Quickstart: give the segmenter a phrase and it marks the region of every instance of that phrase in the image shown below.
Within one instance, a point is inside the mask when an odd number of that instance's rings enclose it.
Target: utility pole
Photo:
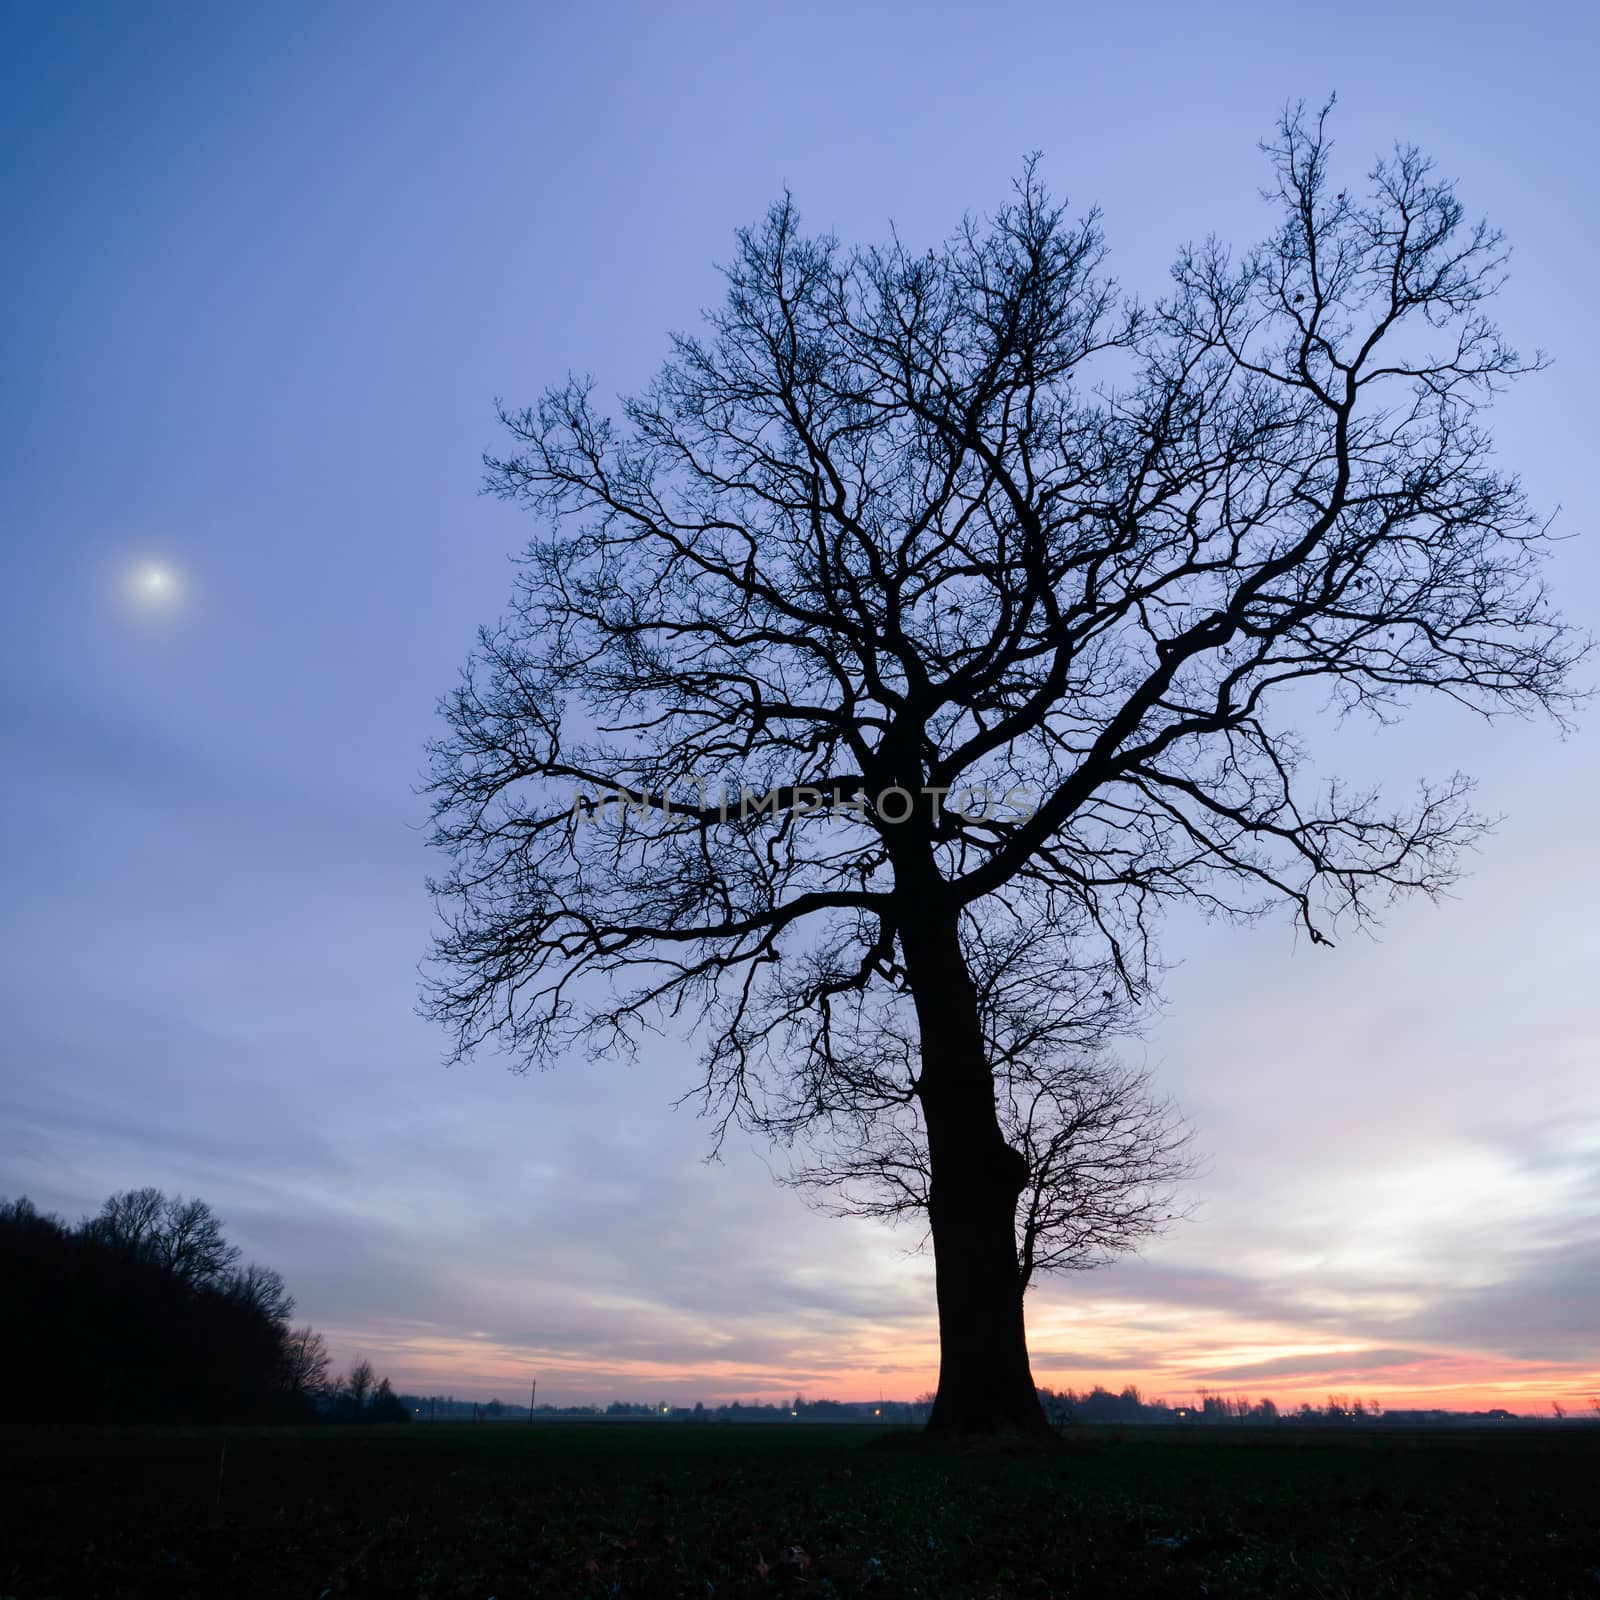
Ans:
[[[530,1395],[529,1415],[528,1420],[531,1425],[534,1420],[534,1413],[537,1385],[537,1380],[533,1379]]]

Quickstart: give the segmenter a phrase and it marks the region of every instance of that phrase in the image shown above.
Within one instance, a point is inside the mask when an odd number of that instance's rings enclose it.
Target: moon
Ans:
[[[128,590],[131,598],[145,611],[163,611],[173,609],[181,597],[181,584],[175,570],[169,566],[158,562],[145,562],[136,567],[128,574]]]

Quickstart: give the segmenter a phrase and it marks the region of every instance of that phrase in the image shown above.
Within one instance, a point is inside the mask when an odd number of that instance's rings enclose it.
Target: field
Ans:
[[[1600,1597],[1600,1431],[1515,1430],[1502,1434],[1295,1434],[1216,1430],[1073,1433],[1048,1459],[979,1455],[951,1458],[866,1448],[872,1431],[841,1427],[722,1427],[638,1424],[221,1430],[11,1429],[0,1433],[0,1596],[419,1597],[831,1596],[1452,1596]]]

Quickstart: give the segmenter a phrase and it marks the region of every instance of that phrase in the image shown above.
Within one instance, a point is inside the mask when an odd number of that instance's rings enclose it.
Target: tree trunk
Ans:
[[[1023,1311],[1023,1284],[1016,1251],[1015,1210],[1027,1174],[1023,1156],[1005,1142],[996,1114],[993,1077],[985,1055],[976,994],[960,945],[956,917],[942,910],[936,915],[902,921],[901,937],[919,1021],[922,1051],[920,1097],[929,1144],[931,1233],[935,1259],[941,1354],[938,1393],[927,1431],[938,1436],[1045,1436],[1050,1432],[1038,1400],[1028,1360]]]

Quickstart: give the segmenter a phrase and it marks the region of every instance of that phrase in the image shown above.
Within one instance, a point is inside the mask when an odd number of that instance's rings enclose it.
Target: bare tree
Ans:
[[[224,1278],[241,1254],[239,1248],[226,1242],[221,1220],[206,1202],[197,1198],[188,1200],[179,1195],[164,1203],[159,1224],[152,1238],[153,1254],[174,1278],[192,1286],[217,1283]]]
[[[708,1046],[696,1093],[717,1120],[793,1140],[852,1118],[870,1136],[915,1106],[924,1135],[942,1348],[936,1432],[1043,1430],[1027,1358],[1015,1215],[1030,1172],[996,1101],[1014,1069],[1069,1058],[1125,1021],[1150,992],[1154,922],[1174,902],[1237,918],[1285,905],[1315,945],[1375,917],[1394,894],[1442,890],[1481,828],[1459,774],[1398,805],[1319,775],[1294,727],[1318,689],[1330,711],[1388,718],[1425,690],[1492,714],[1564,709],[1576,643],[1553,614],[1540,576],[1542,526],[1491,457],[1483,403],[1528,368],[1485,315],[1505,254],[1413,149],[1376,164],[1363,195],[1335,185],[1322,121],[1293,111],[1269,149],[1278,222],[1265,245],[1237,257],[1215,242],[1179,254],[1171,295],[1149,309],[1126,302],[1104,274],[1100,228],[1050,203],[1032,164],[989,223],[968,222],[940,249],[854,249],[804,234],[787,199],[740,239],[725,302],[614,417],[576,380],[503,417],[515,445],[488,465],[490,486],[541,516],[504,623],[484,632],[433,750],[436,842],[452,859],[436,890],[446,920],[427,1003],[465,1052],[491,1036],[527,1065],[552,1062],[573,1045],[622,1050],[663,1019],[697,1027]],[[1006,1005],[985,1005],[999,951],[1019,962]]]
[[[286,1325],[293,1314],[296,1301],[288,1291],[282,1275],[275,1270],[252,1263],[227,1277],[227,1291],[244,1304],[270,1320]]]
[[[206,1202],[199,1199],[185,1200],[182,1194],[169,1198],[159,1188],[147,1187],[115,1193],[105,1201],[99,1214],[83,1226],[115,1247],[154,1260],[179,1281],[195,1287],[220,1283],[242,1253],[225,1239],[221,1220]]]
[[[355,1416],[360,1417],[375,1386],[376,1374],[369,1360],[363,1358],[352,1368],[345,1385],[347,1391],[351,1397]]]
[[[135,1254],[143,1254],[153,1249],[156,1236],[162,1228],[167,1199],[160,1189],[148,1186],[115,1193],[107,1198],[97,1216],[85,1222],[84,1227],[116,1248]]]
[[[290,1394],[310,1399],[328,1389],[330,1360],[324,1337],[308,1325],[290,1330],[285,1339],[281,1358],[280,1379],[282,1388]]]

